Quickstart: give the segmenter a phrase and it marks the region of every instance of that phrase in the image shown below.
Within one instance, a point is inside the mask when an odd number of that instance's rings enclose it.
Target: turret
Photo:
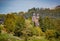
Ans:
[[[35,26],[39,26],[39,20],[38,22],[39,18],[39,14],[35,15],[37,14],[33,13],[32,20],[35,24]]]

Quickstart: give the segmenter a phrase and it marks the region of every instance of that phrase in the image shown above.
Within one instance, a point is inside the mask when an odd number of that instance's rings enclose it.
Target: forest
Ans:
[[[20,12],[13,12],[6,14],[0,14],[0,41],[60,41],[60,4],[58,7],[57,5],[54,9],[46,8],[36,8],[34,7],[30,9],[26,12],[22,12],[24,11]],[[32,19],[34,12],[36,16],[40,18],[37,18],[37,19],[33,21]],[[35,21],[38,20],[38,24],[40,24],[36,26],[36,25]],[[39,16],[36,15],[39,14]],[[35,16],[35,18],[36,18],[36,17]]]

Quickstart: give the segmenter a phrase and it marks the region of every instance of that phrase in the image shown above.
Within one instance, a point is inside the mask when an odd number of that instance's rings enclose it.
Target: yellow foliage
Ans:
[[[41,29],[42,28],[36,27],[35,26],[36,33],[38,36],[42,36],[44,34]]]
[[[30,28],[28,27],[32,27],[31,22],[31,20],[27,19],[25,21],[25,27]]]
[[[55,33],[55,31],[53,30],[48,30],[46,31],[46,35],[47,39],[49,37],[54,37]]]

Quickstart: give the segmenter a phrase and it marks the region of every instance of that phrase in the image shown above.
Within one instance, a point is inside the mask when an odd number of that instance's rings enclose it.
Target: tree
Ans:
[[[13,35],[18,36],[22,35],[22,32],[20,32],[24,29],[25,25],[24,27],[25,23],[25,21],[24,17],[18,14],[17,16],[16,14],[16,19],[15,20],[16,26],[15,24],[16,27],[14,32],[15,34]]]
[[[7,14],[4,21],[5,28],[6,28],[8,32],[14,32],[15,28],[15,18],[14,14]]]

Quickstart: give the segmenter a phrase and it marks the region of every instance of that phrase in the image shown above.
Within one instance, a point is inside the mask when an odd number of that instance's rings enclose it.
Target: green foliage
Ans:
[[[24,41],[22,40],[21,39],[11,35],[7,33],[3,33],[5,34],[0,34],[0,41]]]
[[[13,32],[15,29],[15,19],[14,21],[15,17],[13,14],[7,14],[5,18],[5,19],[4,23],[6,28],[8,32]]]
[[[50,41],[46,39],[45,40],[44,36],[42,37],[43,36],[38,37],[40,36],[32,36],[34,37],[30,37],[29,36],[28,41]]]
[[[44,8],[39,9],[39,8],[33,8],[28,10],[29,11],[24,13],[24,12],[19,12],[19,13],[11,13],[11,14],[6,14],[5,16],[4,14],[0,14],[0,18],[4,18],[4,22],[3,22],[4,24],[0,25],[0,41],[22,41],[22,40],[18,40],[18,39],[14,38],[15,36],[22,37],[23,41],[25,40],[25,41],[48,41],[49,40],[49,41],[59,41],[60,40],[60,8],[57,7],[54,9],[45,8],[45,9]],[[36,27],[32,21],[32,13],[36,13],[36,14],[39,13],[40,14],[40,18],[39,18],[39,27]],[[4,31],[5,28],[7,32],[7,34],[5,33],[3,34],[3,33],[1,33],[1,31]],[[11,32],[14,34],[12,36],[10,35]],[[44,37],[42,38],[42,36]],[[30,39],[28,39],[29,37]],[[2,25],[4,25],[2,26]],[[34,37],[34,36],[36,36]],[[14,36],[13,36],[14,35]],[[31,37],[31,38],[30,38]],[[19,38],[20,39],[20,38]]]
[[[0,41],[8,41],[9,37],[8,34],[0,34]]]
[[[34,27],[32,31],[33,35],[39,36],[43,36],[44,33],[42,31],[39,27]]]
[[[55,36],[56,35],[54,30],[47,30],[46,33],[46,38],[51,39],[49,38],[54,38]]]
[[[0,32],[1,34],[2,27],[0,25]]]
[[[43,20],[42,18],[42,22],[40,22],[42,28],[42,32],[43,30],[44,32],[48,29],[55,29],[54,23],[54,19],[49,18],[51,17],[46,16]]]
[[[24,29],[25,25],[25,21],[24,17],[19,14],[14,17],[16,17],[15,22],[15,29],[14,34],[15,36],[19,36],[23,33],[20,32]]]
[[[0,33],[1,33],[4,27],[2,26],[4,25],[0,25]]]
[[[34,27],[31,25],[31,21],[28,19],[26,20],[25,21],[25,26],[21,32],[22,32],[25,37],[32,36],[32,31],[30,30]]]

